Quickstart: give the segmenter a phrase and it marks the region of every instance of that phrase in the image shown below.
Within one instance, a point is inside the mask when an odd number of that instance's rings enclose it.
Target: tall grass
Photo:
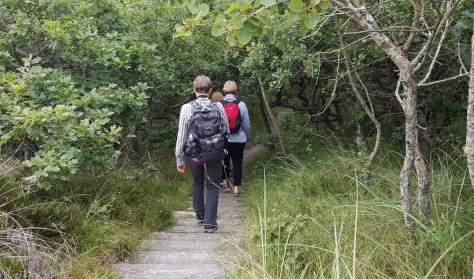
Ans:
[[[17,202],[32,194],[25,191],[25,188],[18,185],[16,180],[21,172],[21,163],[13,158],[0,157],[0,278],[66,278],[64,274],[65,267],[62,263],[62,259],[70,257],[70,247],[65,241],[55,242],[43,236],[43,233],[49,233],[56,229],[51,229],[35,226],[31,224],[25,224],[22,213],[30,208],[41,206],[39,203],[24,205]]]
[[[181,202],[190,196],[190,189],[186,182],[186,176],[178,174],[173,164],[166,165],[148,164],[141,166],[129,165],[111,170],[108,174],[97,177],[90,176],[85,173],[79,174],[71,181],[57,184],[49,191],[35,190],[22,186],[20,163],[16,171],[12,172],[11,163],[4,163],[2,170],[8,170],[9,175],[0,173],[0,227],[0,277],[5,278],[119,278],[108,264],[124,260],[132,253],[149,231],[159,230],[171,225],[173,221],[171,213],[175,210],[185,208],[186,204]]]
[[[245,202],[249,209],[247,222],[248,232],[242,245],[247,248],[246,256],[242,259],[240,271],[235,274],[236,278],[427,278],[435,277],[452,278],[469,278],[471,274],[471,261],[474,256],[474,228],[473,201],[465,164],[442,153],[428,160],[431,169],[433,221],[429,226],[418,225],[416,230],[412,232],[406,230],[401,210],[398,179],[399,165],[393,158],[402,156],[391,152],[381,154],[370,185],[363,185],[359,178],[363,173],[365,160],[356,153],[343,149],[334,148],[326,152],[319,151],[317,158],[313,154],[292,160],[296,164],[290,165],[286,161],[273,158],[253,167],[252,170],[266,169],[265,176],[255,171],[247,189],[250,193]],[[413,189],[414,212],[416,212],[416,189]]]

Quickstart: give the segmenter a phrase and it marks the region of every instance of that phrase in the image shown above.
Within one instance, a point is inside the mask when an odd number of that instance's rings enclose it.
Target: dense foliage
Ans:
[[[185,4],[174,6],[157,1],[71,1],[49,0],[45,1],[4,1],[0,4],[2,40],[0,44],[1,64],[0,68],[1,82],[0,86],[1,136],[3,151],[25,159],[25,165],[32,167],[33,174],[26,180],[46,188],[56,179],[67,179],[80,168],[98,171],[114,163],[126,139],[133,139],[137,142],[147,141],[145,128],[155,119],[167,118],[172,111],[170,103],[178,103],[191,93],[190,83],[196,74],[205,73],[212,76],[223,73],[215,59],[219,52],[217,41],[204,43],[197,39],[185,40],[172,38],[174,24],[190,14]],[[135,148],[133,152],[141,152],[140,148]]]

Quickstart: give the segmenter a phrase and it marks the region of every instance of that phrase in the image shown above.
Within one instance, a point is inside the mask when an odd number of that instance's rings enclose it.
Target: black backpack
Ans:
[[[227,135],[224,121],[222,121],[221,112],[216,103],[207,99],[199,100],[200,99],[190,102],[192,109],[192,115],[188,123],[186,142],[183,148],[185,155],[188,156],[188,161],[193,164],[213,163],[224,159],[227,154]]]

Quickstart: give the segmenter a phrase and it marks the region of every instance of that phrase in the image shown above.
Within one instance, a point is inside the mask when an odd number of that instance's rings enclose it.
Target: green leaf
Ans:
[[[249,43],[252,38],[252,33],[244,29],[238,32],[237,37],[238,42],[244,45],[248,43]]]
[[[45,162],[44,161],[40,159],[36,159],[34,158],[30,160],[31,165],[41,165]]]
[[[230,46],[234,46],[236,43],[235,37],[233,33],[228,33],[226,40],[227,42]]]
[[[301,18],[300,14],[298,13],[289,12],[287,18],[290,22],[299,22],[297,21],[301,20]]]
[[[243,24],[245,20],[244,18],[243,18],[239,15],[233,18],[234,25],[234,28],[237,30],[239,30],[243,28]]]
[[[179,24],[176,24],[175,27],[175,31],[173,35],[174,38],[179,37],[181,37],[185,36],[186,32],[186,31],[185,27]]]
[[[239,9],[239,7],[236,3],[232,3],[229,7],[224,13],[225,14],[229,14],[233,12],[234,10]]]
[[[199,16],[193,20],[193,24],[195,25],[199,25],[201,22],[203,18],[202,16]]]
[[[193,5],[188,5],[187,7],[188,9],[193,15],[198,13],[198,12],[197,8]]]
[[[212,35],[216,37],[220,36],[225,33],[225,31],[222,25],[216,24],[215,23],[212,27],[211,32]]]
[[[244,2],[240,8],[240,11],[243,12],[244,12],[250,9],[251,7],[246,1],[245,4]]]
[[[197,8],[198,12],[198,15],[202,16],[206,16],[209,12],[209,6],[206,4],[200,4],[200,6],[199,4]]]
[[[235,10],[230,13],[229,12],[229,16],[233,18],[233,17],[240,16],[240,11],[236,9],[237,10]]]
[[[320,5],[319,3],[319,8],[324,11],[328,10],[330,8],[330,4],[328,0],[321,0]]]
[[[268,18],[264,15],[263,14],[259,14],[255,19],[259,20],[260,22],[264,24],[268,22]]]
[[[252,17],[248,19],[252,24],[256,26],[260,26],[261,24],[260,20],[259,19],[255,17]]]
[[[225,16],[221,14],[219,14],[215,19],[214,23],[216,24],[219,23],[221,24],[226,22],[227,20]]]
[[[261,4],[265,6],[266,7],[268,7],[276,4],[276,0],[262,0]]]
[[[253,24],[253,23],[248,20],[246,20],[243,25],[243,28],[247,31],[251,33],[254,33],[258,28],[259,27]]]
[[[302,11],[305,7],[305,6],[302,0],[291,0],[289,4],[289,9],[293,12],[298,13]]]
[[[311,13],[307,15],[304,21],[304,23],[308,29],[312,29],[316,27],[317,25],[321,20],[321,16],[320,14],[315,12],[311,12]]]
[[[301,22],[299,26],[300,28],[300,32],[303,34],[305,34],[309,32],[311,30],[307,28],[304,22]]]

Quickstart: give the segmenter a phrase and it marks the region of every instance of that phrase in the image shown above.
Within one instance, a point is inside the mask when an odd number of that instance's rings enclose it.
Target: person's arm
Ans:
[[[191,115],[191,111],[188,105],[183,105],[181,108],[179,122],[179,127],[177,136],[175,154],[177,167],[179,172],[184,172],[185,167],[183,166],[185,165],[183,148],[185,144],[186,138],[186,134],[188,127],[188,120],[190,119]]]
[[[246,105],[244,102],[239,102],[239,109],[241,113],[242,125],[242,127],[247,137],[247,139],[248,141],[251,137],[251,127],[249,115],[247,106]]]

